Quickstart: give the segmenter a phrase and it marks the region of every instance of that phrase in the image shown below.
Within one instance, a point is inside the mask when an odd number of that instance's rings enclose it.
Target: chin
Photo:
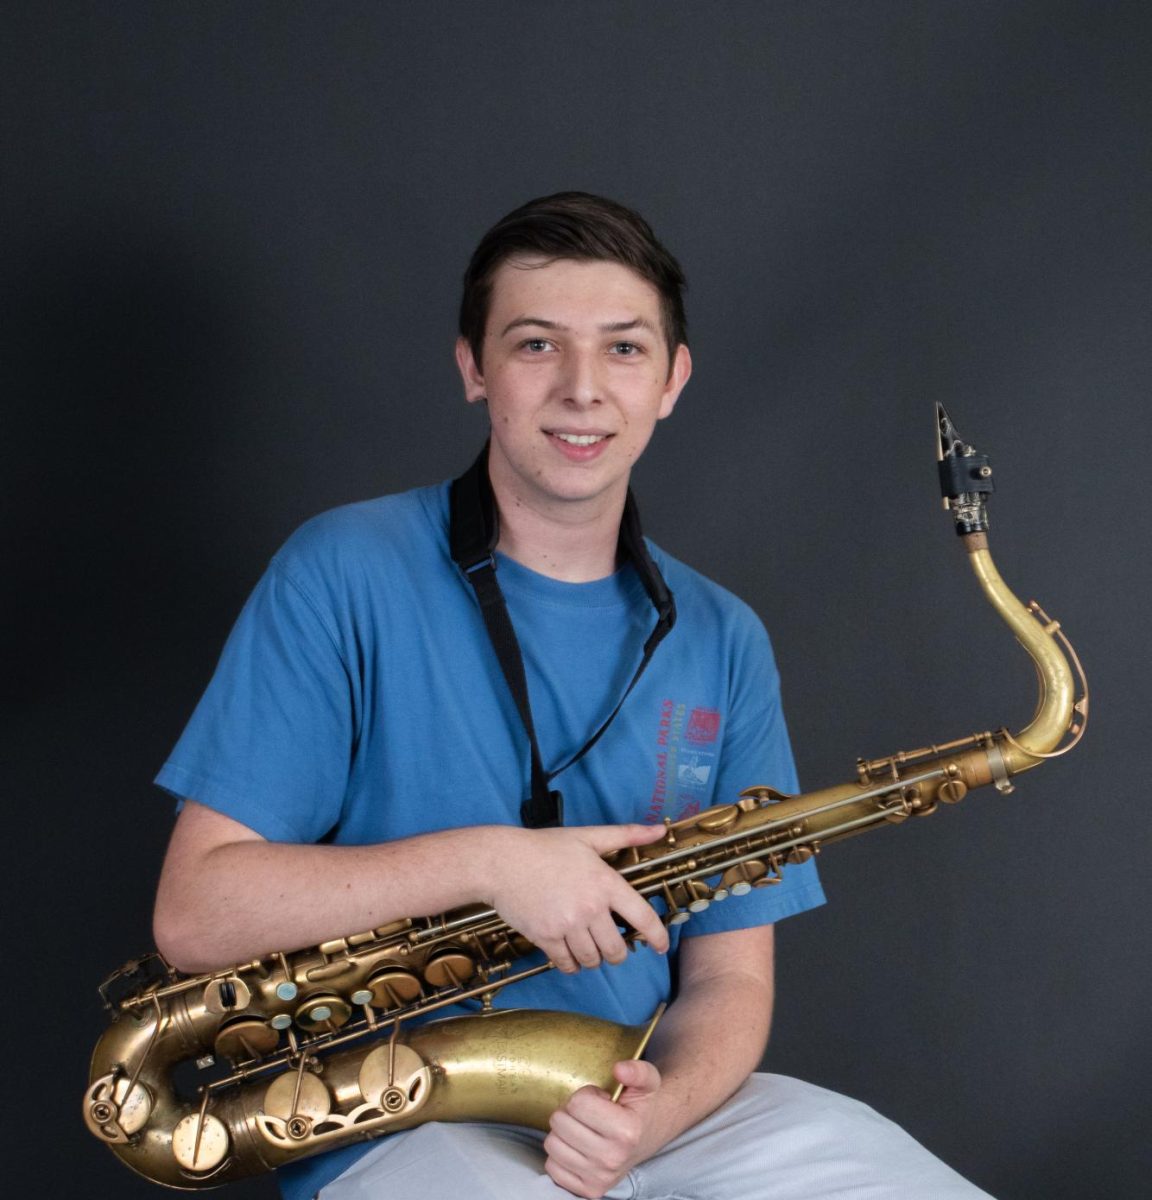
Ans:
[[[548,482],[544,488],[554,499],[564,502],[577,502],[590,501],[618,490],[623,493],[627,486],[627,475],[606,478],[599,475],[593,478],[586,474],[582,477],[555,479]]]

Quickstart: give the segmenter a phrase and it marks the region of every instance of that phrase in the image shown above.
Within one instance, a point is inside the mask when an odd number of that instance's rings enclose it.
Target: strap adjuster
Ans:
[[[489,567],[494,570],[496,566],[494,555],[489,552],[485,557],[470,565],[465,566],[461,564],[460,568],[465,575],[470,575],[479,570]]]

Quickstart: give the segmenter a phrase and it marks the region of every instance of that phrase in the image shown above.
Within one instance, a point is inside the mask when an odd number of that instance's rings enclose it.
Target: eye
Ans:
[[[540,338],[530,338],[520,342],[520,348],[525,350],[532,354],[541,354],[546,352],[552,348],[552,343],[546,339]]]
[[[618,356],[625,357],[631,357],[641,354],[643,348],[634,342],[622,341],[613,344],[611,348],[611,353]]]

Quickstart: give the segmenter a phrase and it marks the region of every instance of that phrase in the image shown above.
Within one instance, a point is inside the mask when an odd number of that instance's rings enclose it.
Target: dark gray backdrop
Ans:
[[[1003,1200],[1147,1195],[1148,947],[1144,882],[1150,829],[1141,755],[1148,714],[1146,445],[1150,355],[1149,134],[1151,18],[1145,3],[441,4],[121,3],[6,5],[3,11],[3,263],[6,712],[3,724],[9,863],[7,1186],[89,1196],[154,1195],[85,1135],[78,1116],[87,1053],[102,1026],[94,989],[104,972],[149,944],[149,908],[172,807],[148,782],[190,712],[233,617],[275,547],[302,518],[331,505],[448,476],[467,464],[484,430],[461,400],[450,357],[458,276],[471,245],[492,220],[523,199],[568,186],[603,191],[641,208],[686,265],[696,376],[637,474],[649,533],[752,602],[774,632],[802,776],[809,787],[849,778],[854,760],[1029,718],[1032,669],[980,598],[936,499],[930,402],[939,399],[997,464],[994,547],[1006,578],[1064,620],[1092,673],[1096,721],[1076,754],[1025,778],[1012,798],[976,793],[958,808],[827,852],[828,908],[782,926],[779,1012],[768,1064],[868,1100]],[[231,1194],[269,1196],[268,1180]]]

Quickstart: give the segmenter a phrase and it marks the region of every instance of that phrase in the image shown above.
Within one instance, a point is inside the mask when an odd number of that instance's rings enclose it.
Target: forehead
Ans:
[[[517,257],[503,262],[492,277],[489,311],[488,333],[498,333],[508,321],[533,316],[564,325],[617,323],[641,318],[660,328],[660,297],[656,288],[632,269],[617,262]]]

